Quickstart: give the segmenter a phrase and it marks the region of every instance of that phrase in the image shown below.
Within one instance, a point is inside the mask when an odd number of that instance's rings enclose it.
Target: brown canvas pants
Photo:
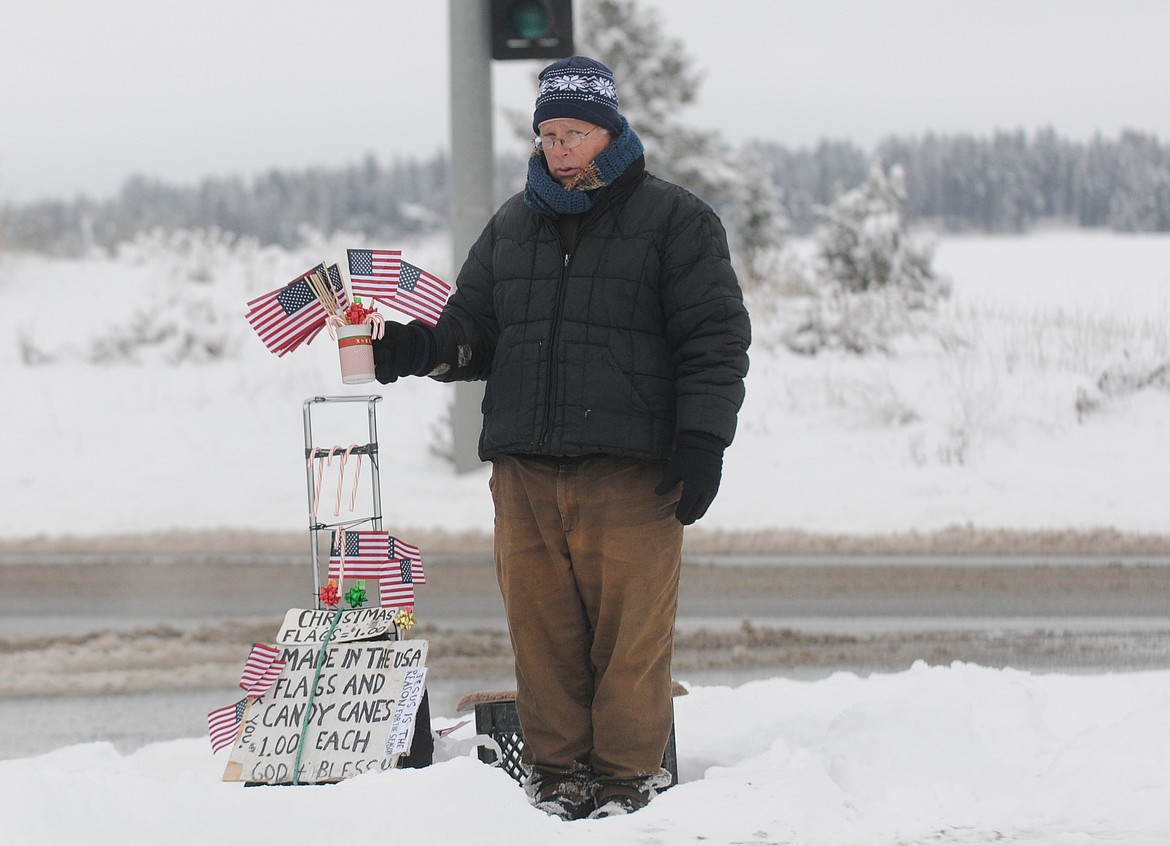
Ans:
[[[662,497],[654,493],[666,463],[599,456],[568,460],[507,457],[495,458],[490,486],[495,506],[495,559],[516,661],[518,716],[525,735],[524,760],[538,773],[566,773],[587,764],[602,783],[632,781],[659,772],[673,722],[670,666],[679,586],[682,528],[674,514],[678,493]]]

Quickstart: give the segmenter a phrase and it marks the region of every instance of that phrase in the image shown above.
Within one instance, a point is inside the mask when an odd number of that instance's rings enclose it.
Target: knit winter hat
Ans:
[[[587,57],[575,56],[549,64],[539,75],[540,85],[533,118],[533,131],[539,134],[539,125],[544,121],[561,118],[571,118],[585,121],[604,128],[615,136],[622,131],[622,117],[618,111],[618,99],[612,72],[603,64]]]

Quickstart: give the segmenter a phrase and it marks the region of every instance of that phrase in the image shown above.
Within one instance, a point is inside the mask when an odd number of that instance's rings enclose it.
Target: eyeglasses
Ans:
[[[588,132],[582,132],[570,130],[562,137],[557,137],[551,134],[534,137],[534,146],[537,151],[543,151],[546,147],[550,150],[554,150],[558,142],[567,150],[572,150],[579,147],[587,136],[601,128],[596,127]]]

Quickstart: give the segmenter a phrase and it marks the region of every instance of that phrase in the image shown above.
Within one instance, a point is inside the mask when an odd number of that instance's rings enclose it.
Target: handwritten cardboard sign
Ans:
[[[381,636],[394,629],[394,619],[400,610],[395,608],[372,607],[344,611],[330,638],[330,643],[339,643],[363,640]],[[325,609],[289,609],[277,635],[277,643],[291,645],[323,643],[336,615],[336,611]]]
[[[404,677],[400,700],[385,743],[385,753],[387,757],[395,757],[409,751],[415,728],[415,719],[425,689],[426,667],[409,669]]]
[[[303,783],[308,784],[336,781],[365,772],[393,768],[399,755],[409,749],[425,680],[426,640],[340,643],[323,649],[318,645],[283,647],[281,659],[287,663],[268,695],[249,701],[238,738],[231,754],[222,780],[274,784]]]

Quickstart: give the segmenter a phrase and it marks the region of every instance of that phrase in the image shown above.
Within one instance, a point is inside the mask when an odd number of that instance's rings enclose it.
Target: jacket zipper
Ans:
[[[546,222],[557,231],[558,242],[562,248],[563,262],[552,325],[549,337],[549,376],[545,399],[546,409],[543,425],[537,444],[542,447],[547,443],[553,420],[554,399],[557,385],[556,348],[562,317],[562,312],[567,289],[568,271],[572,254],[564,251],[564,243],[555,224],[550,220]],[[598,207],[593,207],[585,214],[578,225],[576,243],[580,243],[581,237],[591,220],[597,215]],[[626,194],[633,190],[632,186],[620,194]],[[612,202],[611,196],[606,198],[606,202]]]
[[[570,254],[566,252],[563,256],[563,260],[549,339],[549,372],[546,390],[545,403],[546,408],[542,429],[537,443],[543,447],[547,442],[553,423],[553,414],[557,383],[557,344],[562,318],[562,312],[567,289],[567,282]]]

